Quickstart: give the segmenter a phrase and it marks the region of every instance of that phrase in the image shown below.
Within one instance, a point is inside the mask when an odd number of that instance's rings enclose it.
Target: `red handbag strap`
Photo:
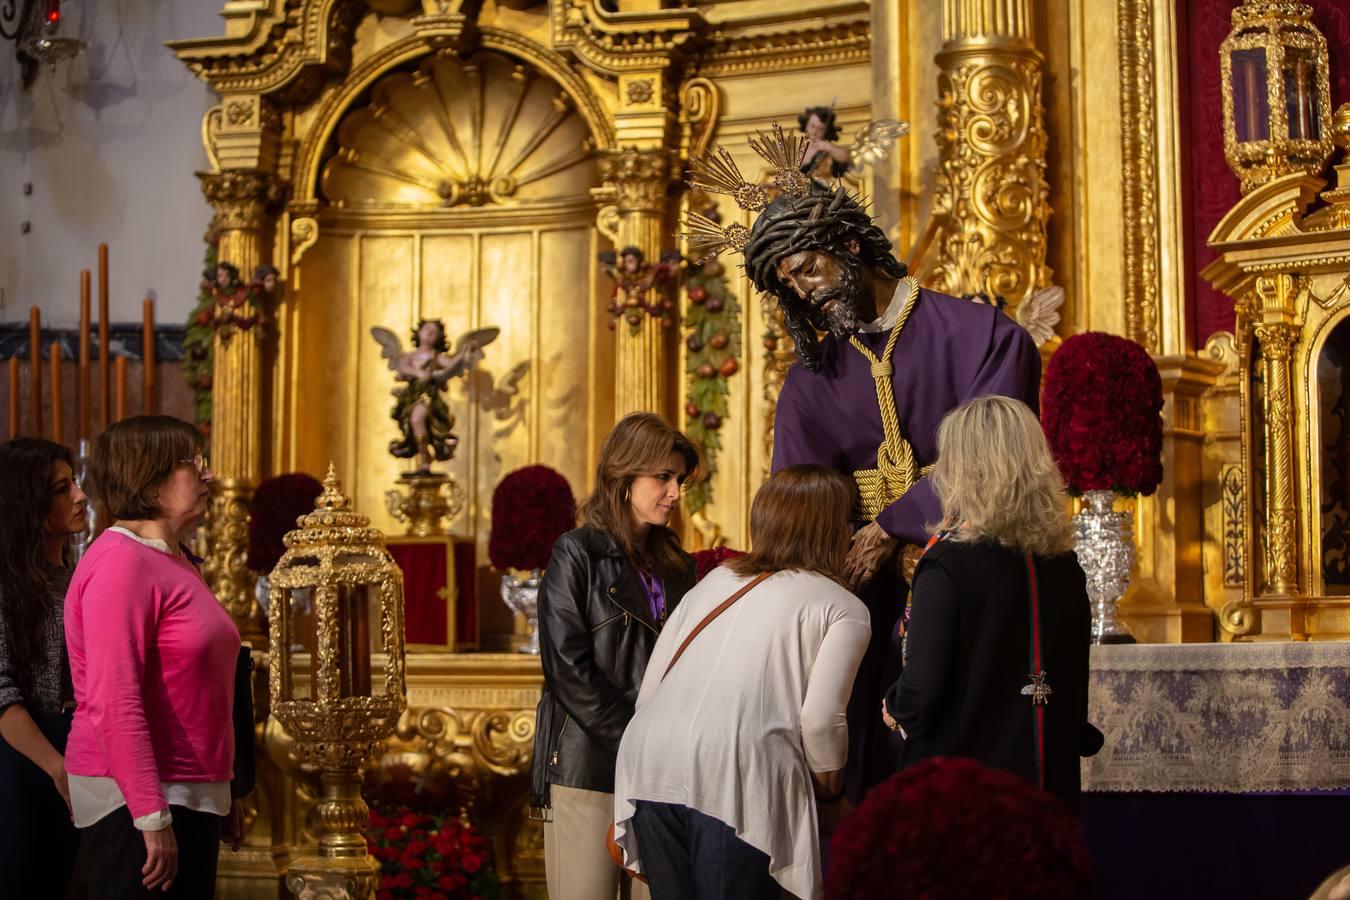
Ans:
[[[695,637],[714,620],[747,593],[774,573],[764,571],[739,589],[730,597],[705,616],[684,640],[675,652],[662,676],[663,681],[675,664]]]

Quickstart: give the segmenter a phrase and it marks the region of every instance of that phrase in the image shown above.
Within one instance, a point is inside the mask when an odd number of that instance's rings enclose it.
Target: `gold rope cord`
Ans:
[[[893,389],[893,352],[898,338],[912,311],[919,293],[919,285],[914,277],[906,277],[910,290],[879,360],[855,334],[849,341],[870,363],[885,438],[877,450],[877,468],[852,472],[859,491],[861,511],[865,521],[873,521],[882,509],[901,497],[918,478],[932,468],[918,469],[912,448],[903,435],[896,410]]]

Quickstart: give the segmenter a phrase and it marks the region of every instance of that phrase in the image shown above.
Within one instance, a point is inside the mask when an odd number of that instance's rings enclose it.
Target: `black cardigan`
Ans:
[[[901,768],[933,756],[961,756],[1038,781],[1035,707],[1022,688],[1030,683],[1031,608],[1024,557],[1019,552],[990,543],[942,540],[927,550],[916,571],[905,669],[887,696],[888,709],[908,735],[899,758]],[[1092,755],[1100,746],[1100,733],[1087,722],[1091,614],[1083,573],[1073,553],[1047,558],[1035,557],[1041,622],[1042,666],[1053,693],[1043,708],[1045,788],[1077,811],[1080,798],[1080,755]]]

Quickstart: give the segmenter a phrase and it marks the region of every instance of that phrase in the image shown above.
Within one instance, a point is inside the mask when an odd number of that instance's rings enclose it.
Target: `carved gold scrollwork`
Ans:
[[[686,81],[681,90],[680,99],[683,120],[688,129],[686,158],[700,158],[704,156],[710,143],[720,117],[721,99],[720,91],[714,82],[707,78],[699,77]]]
[[[394,736],[401,741],[422,746],[435,757],[447,761],[450,774],[457,779],[478,779],[483,772],[506,777],[524,774],[529,768],[535,727],[534,710],[457,710],[447,707],[432,707],[408,711],[398,725]]]
[[[221,105],[216,105],[207,110],[203,117],[202,126],[202,143],[212,170],[220,170],[220,159],[216,147],[217,134],[222,122],[223,110]]]
[[[319,228],[317,219],[311,216],[302,216],[291,220],[290,227],[290,263],[292,267],[298,266],[306,253],[318,240]]]
[[[198,173],[204,196],[216,211],[215,225],[222,230],[241,230],[256,231],[261,229],[269,212],[277,206],[285,194],[285,185],[270,173],[251,169],[228,169],[220,172]]]
[[[955,295],[978,293],[1005,298],[1012,307],[1049,282],[1050,273],[1045,264],[1045,230],[1050,211],[1044,174],[1046,138],[1041,103],[1041,60],[1033,48],[973,49],[954,41],[940,55],[938,142],[940,161],[933,215],[938,223],[938,261],[925,280],[932,287]]]
[[[255,597],[255,576],[247,567],[249,509],[253,492],[252,486],[242,481],[228,479],[215,482],[208,527],[209,551],[203,563],[203,574],[218,600],[234,620],[245,638],[262,636],[262,616]]]

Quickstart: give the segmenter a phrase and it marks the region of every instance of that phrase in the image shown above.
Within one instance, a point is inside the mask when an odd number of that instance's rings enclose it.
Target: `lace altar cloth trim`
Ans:
[[[1093,646],[1088,718],[1105,733],[1105,746],[1096,756],[1082,761],[1084,791],[1181,791],[1234,793],[1350,789],[1350,643],[1257,643],[1241,644]]]

